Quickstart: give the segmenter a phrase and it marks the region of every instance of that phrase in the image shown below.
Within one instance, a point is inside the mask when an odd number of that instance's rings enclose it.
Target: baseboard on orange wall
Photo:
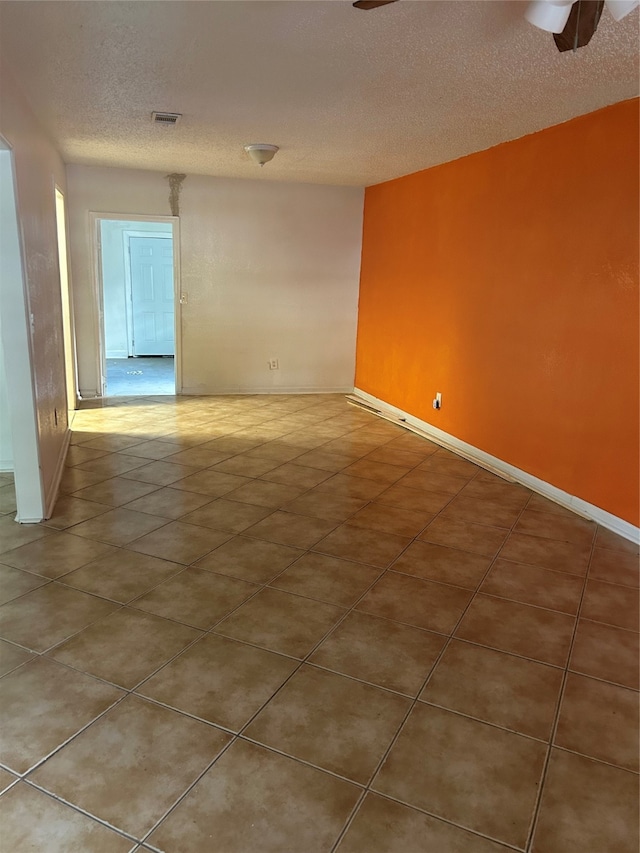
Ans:
[[[361,405],[378,415],[402,426],[450,450],[476,464],[504,478],[521,484],[550,500],[588,519],[637,544],[640,542],[640,528],[590,503],[568,493],[506,462],[483,451],[430,424],[355,387],[353,394],[346,398],[351,402]]]

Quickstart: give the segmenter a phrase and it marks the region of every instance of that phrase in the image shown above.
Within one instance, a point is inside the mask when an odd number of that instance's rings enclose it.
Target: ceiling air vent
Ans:
[[[181,114],[174,113],[153,111],[152,114],[152,122],[157,124],[166,125],[176,125],[182,117]]]

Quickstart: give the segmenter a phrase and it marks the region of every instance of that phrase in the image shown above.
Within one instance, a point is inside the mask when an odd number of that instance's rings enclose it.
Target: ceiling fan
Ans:
[[[554,34],[554,40],[559,51],[575,50],[588,44],[596,30],[605,5],[614,19],[618,22],[640,4],[640,0],[535,0],[528,5],[524,18],[539,28]],[[398,1],[396,0],[358,0],[352,4],[356,8],[368,11]]]

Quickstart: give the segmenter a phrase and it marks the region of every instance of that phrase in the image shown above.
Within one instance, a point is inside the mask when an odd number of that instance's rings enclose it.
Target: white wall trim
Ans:
[[[355,387],[352,398],[355,402],[368,404],[380,416],[404,426],[484,468],[505,478],[521,484],[554,502],[588,519],[593,521],[635,543],[640,543],[640,528],[584,500],[570,494],[476,447]]]
[[[98,393],[97,389],[85,389],[79,388],[79,395],[80,401],[90,399],[94,399],[99,397],[103,395]]]
[[[199,388],[184,388],[182,394],[186,396],[198,396],[239,395],[274,395],[297,394],[352,394],[353,386],[322,387],[310,386],[251,387],[251,388],[231,386],[230,387],[216,388],[209,390],[203,390]]]
[[[14,473],[14,466],[12,460],[6,460],[0,459],[0,473]]]
[[[67,428],[63,441],[58,459],[54,476],[49,490],[45,500],[45,513],[44,518],[48,519],[52,516],[58,496],[61,481],[64,471],[65,463],[72,434],[71,430]]]

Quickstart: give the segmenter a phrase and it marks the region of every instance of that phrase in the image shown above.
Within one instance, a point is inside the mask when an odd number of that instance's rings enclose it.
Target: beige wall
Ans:
[[[180,246],[182,291],[189,297],[181,313],[183,393],[191,394],[241,392],[350,390],[353,386],[355,342],[362,222],[363,190],[354,188],[187,176],[180,197]],[[95,394],[99,386],[96,332],[96,301],[93,288],[89,212],[147,215],[170,215],[168,183],[162,173],[68,165],[68,203],[80,388],[83,395]],[[280,370],[268,370],[268,359],[279,358]]]
[[[2,110],[0,114],[0,132],[13,151],[18,219],[22,240],[27,287],[28,309],[31,315],[31,348],[41,474],[46,506],[50,505],[56,485],[56,474],[60,465],[67,431],[67,408],[64,369],[63,340],[55,210],[55,184],[65,191],[65,168],[60,156],[43,131],[8,70],[4,66],[1,70],[2,84]],[[25,387],[23,394],[31,394],[31,389]]]

